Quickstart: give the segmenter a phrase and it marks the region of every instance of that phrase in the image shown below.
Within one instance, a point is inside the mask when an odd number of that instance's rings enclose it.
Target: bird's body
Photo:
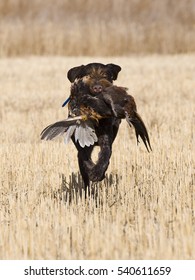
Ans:
[[[81,147],[92,145],[97,141],[97,137],[95,137],[95,126],[98,126],[99,120],[114,117],[118,119],[126,119],[129,125],[133,125],[135,129],[137,139],[139,143],[138,137],[140,136],[144,143],[148,151],[151,150],[150,140],[144,123],[137,112],[136,104],[134,99],[131,95],[127,94],[126,88],[112,85],[106,88],[96,95],[92,94],[87,86],[81,81],[73,86],[72,93],[69,104],[69,118],[63,121],[55,123],[55,124],[46,128],[42,133],[42,139],[47,138],[50,140],[57,136],[66,132],[65,142],[66,144],[74,133],[75,135],[75,140],[81,143]],[[48,136],[47,131],[50,131],[50,136]]]
[[[144,143],[148,151],[151,150],[150,142],[147,130],[143,121],[137,112],[137,107],[135,101],[133,97],[127,93],[127,88],[111,85],[107,87],[103,88],[101,92],[95,95],[90,90],[83,82],[84,81],[79,81],[74,87],[74,93],[71,98],[69,103],[69,107],[70,117],[74,116],[81,115],[85,116],[86,120],[89,119],[98,121],[103,118],[109,118],[126,119],[129,125],[133,125],[135,129],[136,136],[139,143],[138,137],[140,136]]]

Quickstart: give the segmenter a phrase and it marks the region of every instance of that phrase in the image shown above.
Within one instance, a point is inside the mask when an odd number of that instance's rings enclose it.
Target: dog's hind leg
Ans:
[[[93,169],[94,164],[91,159],[91,152],[87,151],[89,150],[86,151],[86,148],[83,148],[78,151],[78,161],[80,172],[81,173],[85,188],[85,192],[87,190],[87,186],[89,188],[90,182],[89,173],[89,169],[90,171],[92,167]]]
[[[81,147],[77,141],[76,142],[73,135],[72,138],[72,139],[75,146],[77,148],[78,154],[77,153],[78,159],[79,169],[84,183],[85,197],[87,196],[87,188],[88,190],[88,195],[90,192],[90,185],[89,170],[94,167],[94,164],[91,159],[91,154],[94,146],[88,146],[90,147],[85,146],[84,148]]]

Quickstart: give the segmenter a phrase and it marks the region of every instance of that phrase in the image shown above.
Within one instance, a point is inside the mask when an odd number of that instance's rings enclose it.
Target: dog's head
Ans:
[[[106,65],[99,63],[90,63],[90,64],[78,66],[73,68],[68,71],[67,76],[71,83],[77,82],[78,80],[82,80],[85,84],[89,86],[91,93],[95,94],[98,93],[102,92],[104,88],[112,85],[113,81],[117,79],[118,75],[118,74],[121,70],[121,67],[117,65],[113,64],[106,64]]]

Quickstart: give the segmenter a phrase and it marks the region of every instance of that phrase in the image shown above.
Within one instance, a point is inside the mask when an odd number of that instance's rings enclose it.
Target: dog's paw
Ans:
[[[105,177],[105,171],[102,171],[98,166],[94,166],[90,171],[88,174],[89,178],[90,181],[95,182],[102,181]]]

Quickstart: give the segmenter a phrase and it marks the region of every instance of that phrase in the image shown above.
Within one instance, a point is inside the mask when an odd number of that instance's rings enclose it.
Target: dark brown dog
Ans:
[[[144,143],[148,151],[151,149],[149,137],[145,126],[140,116],[138,115],[135,102],[132,96],[128,95],[125,88],[113,86],[112,82],[117,79],[117,75],[121,69],[119,65],[109,64],[105,65],[98,63],[92,63],[85,66],[84,65],[70,69],[67,76],[72,83],[69,107],[70,116],[84,115],[91,119],[98,120],[98,123],[94,121],[95,132],[99,141],[88,147],[81,147],[73,134],[72,139],[78,151],[78,161],[81,174],[84,181],[85,187],[89,186],[90,181],[97,182],[105,178],[105,173],[108,167],[110,158],[112,153],[112,146],[118,131],[120,123],[122,118],[126,118],[129,125],[133,124],[138,142],[138,136],[140,136]],[[97,144],[100,148],[98,159],[96,164],[92,161],[91,156],[93,149]]]
[[[108,118],[104,118],[100,119],[98,125],[95,125],[95,130],[98,140],[94,145],[87,147],[82,148],[76,140],[73,134],[72,139],[78,151],[78,161],[81,174],[84,181],[85,187],[89,186],[90,181],[96,182],[101,180],[105,178],[105,173],[108,167],[112,151],[112,145],[117,134],[121,120],[115,117]],[[91,94],[95,95],[101,93],[103,89],[108,86],[112,85],[113,81],[117,79],[118,74],[121,70],[120,66],[113,64],[109,64],[105,65],[100,63],[89,63],[91,64],[78,66],[73,68],[69,70],[67,76],[71,83],[73,83],[72,87],[74,87],[78,80],[82,80],[89,88]],[[92,152],[95,145],[100,146],[100,151],[97,162],[98,163],[94,164],[91,158]],[[69,108],[74,114],[77,107],[76,103],[75,110],[71,108],[72,104],[70,99]],[[74,91],[79,89],[72,88],[70,92],[74,93]],[[79,94],[83,95],[81,92]],[[73,104],[74,107],[74,101]]]
[[[109,64],[92,63],[85,66],[84,65],[73,68],[69,70],[67,75],[72,84],[70,97],[63,103],[65,104],[69,101],[68,107],[69,109],[69,118],[67,119],[50,125],[43,130],[41,134],[41,139],[50,140],[54,139],[56,136],[64,134],[66,139],[71,138],[78,151],[78,160],[80,171],[84,182],[85,188],[90,185],[90,181],[95,182],[100,181],[105,178],[105,173],[108,167],[110,158],[112,153],[112,146],[118,131],[121,119],[125,118],[130,126],[133,125],[135,130],[138,143],[140,136],[149,152],[151,149],[150,142],[147,130],[144,123],[138,113],[135,102],[133,97],[126,92],[126,88],[114,86],[112,83],[116,79],[118,74],[121,69],[119,65]],[[97,161],[95,164],[90,157],[95,146],[99,146],[100,150]]]

